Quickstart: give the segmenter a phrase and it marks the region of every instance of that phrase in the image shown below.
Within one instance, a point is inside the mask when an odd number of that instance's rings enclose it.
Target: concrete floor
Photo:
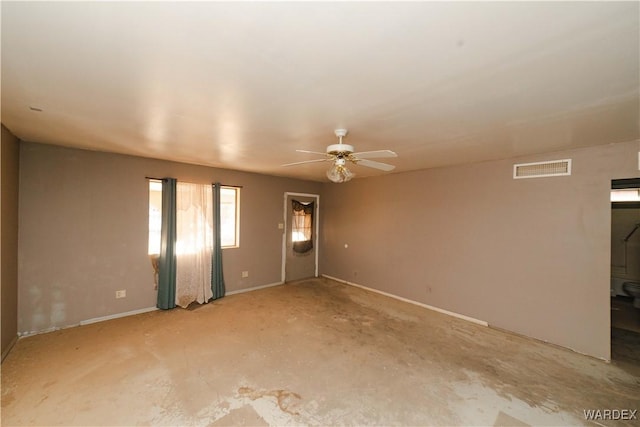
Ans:
[[[583,409],[640,409],[640,365],[615,362],[610,364],[542,343],[470,323],[380,295],[319,278],[227,297],[192,310],[158,311],[21,339],[2,364],[2,425],[415,425],[586,425]],[[636,421],[599,421],[600,425],[639,425]]]

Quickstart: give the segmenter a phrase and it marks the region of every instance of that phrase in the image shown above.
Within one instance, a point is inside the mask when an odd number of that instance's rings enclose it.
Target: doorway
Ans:
[[[635,298],[632,294],[636,294],[630,286],[640,285],[640,178],[613,180],[611,190],[611,283],[610,287],[611,303],[611,358],[616,361],[636,364],[640,364],[640,299]]]
[[[318,276],[319,210],[319,195],[314,194],[286,192],[284,196],[284,219],[283,250],[282,281],[287,282]]]

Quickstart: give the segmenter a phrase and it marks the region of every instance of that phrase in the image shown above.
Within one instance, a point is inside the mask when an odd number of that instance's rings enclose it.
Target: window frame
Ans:
[[[223,189],[232,189],[235,193],[234,211],[235,217],[235,226],[234,235],[235,237],[233,245],[222,245],[221,241],[221,249],[231,249],[240,247],[240,193],[241,187],[232,186],[224,185],[220,185],[221,193]],[[222,200],[220,202],[222,206]]]
[[[240,248],[240,191],[241,187],[224,185],[220,185],[220,190],[234,190],[234,226],[234,243],[231,245],[221,245],[221,249],[225,249]],[[148,205],[151,206],[151,202],[150,197],[152,189],[152,183],[158,185],[158,184],[162,185],[162,179],[149,178],[147,187],[148,189]],[[147,251],[149,255],[158,255],[156,254],[150,254],[151,220],[150,212],[147,218],[148,228]],[[162,198],[162,189],[158,190],[153,190],[159,192]],[[220,207],[222,207],[222,200],[220,200]],[[160,207],[160,217],[162,213]]]

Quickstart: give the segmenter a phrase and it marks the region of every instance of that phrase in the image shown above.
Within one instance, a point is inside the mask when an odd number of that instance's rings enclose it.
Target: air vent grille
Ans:
[[[563,160],[518,164],[514,164],[514,179],[559,176],[571,175],[571,159],[561,159]]]

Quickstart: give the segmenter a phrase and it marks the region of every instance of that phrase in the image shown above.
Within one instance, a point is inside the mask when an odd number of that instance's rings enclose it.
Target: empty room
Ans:
[[[188,426],[387,425],[428,426],[639,425],[640,397],[640,2],[21,2],[1,1],[1,21],[1,424],[8,426]]]

